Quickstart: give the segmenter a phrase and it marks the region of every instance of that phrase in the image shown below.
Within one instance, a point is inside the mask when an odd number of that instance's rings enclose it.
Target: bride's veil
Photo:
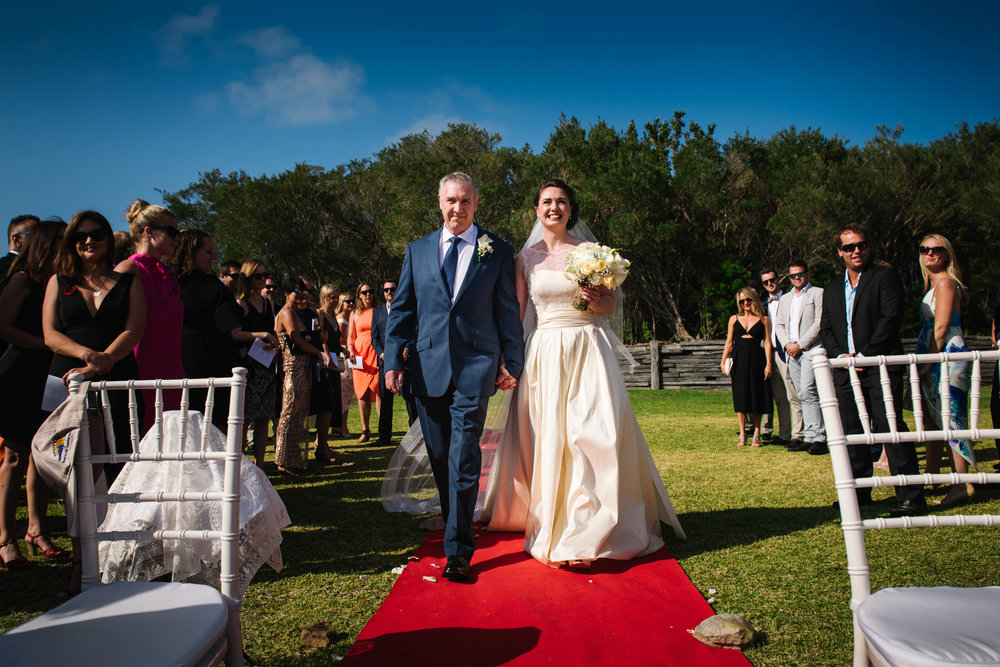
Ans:
[[[391,512],[404,512],[415,515],[440,511],[440,502],[418,419],[410,427],[392,456],[383,479],[381,499],[384,508]],[[499,391],[490,399],[483,434],[480,440],[483,460],[474,519],[478,520],[482,512],[488,484],[498,446],[502,441],[507,422],[511,399],[513,391]],[[615,290],[616,308],[612,315],[598,318],[599,325],[608,331],[610,340],[617,353],[625,359],[634,370],[636,363],[622,342],[623,322],[623,299],[620,287]],[[573,237],[588,242],[596,242],[596,237],[581,219],[568,233]],[[543,239],[543,226],[537,218],[520,252],[531,248]],[[529,298],[523,322],[524,336],[526,341],[535,327],[536,317],[534,306]]]

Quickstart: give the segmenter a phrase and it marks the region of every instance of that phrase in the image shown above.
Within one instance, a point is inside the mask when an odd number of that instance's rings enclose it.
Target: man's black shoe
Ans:
[[[812,445],[810,443],[806,443],[800,440],[792,440],[789,444],[788,451],[792,451],[796,452],[801,451],[808,451]]]
[[[442,574],[444,578],[457,582],[465,582],[472,578],[472,571],[468,560],[460,556],[449,556],[447,562],[447,564]]]
[[[895,508],[888,513],[890,518],[912,517],[921,516],[927,514],[927,503],[922,497],[914,500],[906,500],[902,502]]]
[[[828,454],[829,450],[827,446],[824,442],[815,442],[810,444],[808,448],[808,453],[812,455],[821,455]]]
[[[772,437],[769,442],[769,444],[779,445],[785,447],[790,446],[790,442],[780,437]]]

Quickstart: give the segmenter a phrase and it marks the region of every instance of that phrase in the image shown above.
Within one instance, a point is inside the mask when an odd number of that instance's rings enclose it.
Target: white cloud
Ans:
[[[364,71],[359,65],[343,59],[328,63],[313,55],[304,54],[258,67],[252,83],[231,82],[225,87],[230,103],[245,114],[264,113],[268,119],[277,124],[295,126],[339,122],[355,116],[362,110],[371,106],[371,101],[360,92],[364,81]]]
[[[170,60],[186,60],[186,51],[188,43],[190,37],[206,36],[213,30],[220,11],[218,5],[210,4],[202,7],[198,14],[192,16],[180,14],[175,16],[162,28],[154,36],[155,42],[164,58]]]
[[[250,46],[258,57],[262,59],[275,59],[285,57],[300,51],[302,47],[300,40],[282,26],[275,26],[246,32],[237,37],[240,43]]]

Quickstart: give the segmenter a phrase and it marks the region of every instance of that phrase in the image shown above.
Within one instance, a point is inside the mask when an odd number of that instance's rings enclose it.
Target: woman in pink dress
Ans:
[[[376,407],[376,413],[380,412],[380,399],[378,378],[377,355],[371,341],[372,309],[374,289],[369,285],[364,283],[358,286],[357,297],[360,304],[358,309],[351,315],[348,338],[348,352],[353,357],[362,357],[362,368],[355,368],[353,377],[355,392],[358,398],[362,429],[362,435],[357,439],[359,443],[367,442],[370,437],[369,424],[373,401]]]
[[[180,287],[172,269],[160,261],[173,253],[179,243],[179,232],[174,215],[166,208],[136,198],[126,213],[136,252],[116,267],[117,272],[137,274],[143,286],[146,298],[147,312],[143,336],[134,349],[140,380],[185,378],[181,355],[181,347],[184,309],[180,296]],[[152,425],[155,391],[148,390],[143,392],[147,407],[144,430]],[[180,393],[164,391],[164,410],[179,409]]]

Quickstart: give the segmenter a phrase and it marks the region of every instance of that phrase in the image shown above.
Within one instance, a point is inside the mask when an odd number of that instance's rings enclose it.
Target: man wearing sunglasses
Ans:
[[[4,257],[0,258],[0,279],[5,277],[10,266],[16,257],[24,248],[33,226],[41,220],[36,216],[27,214],[17,216],[10,221],[8,228],[8,243],[9,251]]]
[[[241,270],[241,266],[240,262],[233,260],[229,260],[222,263],[219,270],[219,278],[228,289],[235,295],[238,289],[238,280]]]
[[[803,444],[803,418],[799,399],[788,378],[787,359],[784,351],[777,342],[775,326],[779,302],[783,294],[778,275],[772,268],[764,268],[759,275],[766,294],[762,302],[771,322],[772,373],[765,385],[768,396],[766,403],[769,411],[763,415],[761,433],[764,439],[799,451]],[[778,437],[774,439],[774,414],[776,410],[779,424]]]
[[[823,289],[810,285],[807,265],[804,260],[796,260],[789,265],[789,276],[793,289],[781,297],[774,325],[779,348],[785,353],[790,383],[800,402],[803,424],[803,443],[797,447],[789,447],[794,451],[807,451],[815,456],[828,453],[814,374],[810,356],[803,353],[819,344]]]
[[[376,306],[373,312],[371,333],[373,346],[376,352],[379,370],[379,386],[381,398],[381,410],[379,414],[378,434],[377,445],[387,445],[391,441],[393,414],[393,393],[387,390],[385,379],[384,348],[388,316],[397,287],[396,281],[389,280],[384,282],[382,288],[382,294],[385,301],[384,306]],[[404,386],[401,394],[406,404],[409,425],[412,425],[416,418],[415,406],[408,388]]]
[[[835,277],[825,289],[823,295],[820,335],[828,357],[893,355],[904,354],[899,332],[903,314],[904,298],[901,280],[893,268],[872,262],[866,229],[859,224],[845,225],[835,238],[838,254],[845,265],[845,272]],[[859,369],[862,392],[875,432],[889,432],[889,428],[878,370],[874,368]],[[845,434],[859,434],[863,431],[846,369],[833,369],[834,381]],[[891,474],[918,474],[918,463],[914,443],[884,444]],[[916,516],[926,514],[927,508],[921,485],[896,487],[898,506],[890,512],[890,517]],[[854,477],[870,477],[873,472],[872,450],[865,446],[850,446],[848,450]],[[895,366],[888,372],[899,429],[906,429],[902,416],[903,366]],[[860,505],[871,505],[871,490],[858,488],[857,492]]]

